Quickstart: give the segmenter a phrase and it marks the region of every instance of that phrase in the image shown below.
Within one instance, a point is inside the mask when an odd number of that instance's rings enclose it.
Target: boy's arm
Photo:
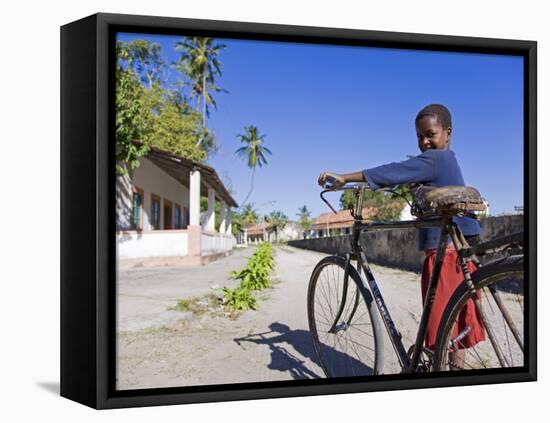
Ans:
[[[318,184],[323,187],[326,181],[329,176],[334,180],[333,187],[337,188],[351,182],[366,182],[363,175],[362,171],[355,172],[344,174],[339,174],[332,172],[322,172],[318,179]]]
[[[417,183],[428,182],[434,179],[434,155],[437,153],[430,153],[429,151],[405,161],[387,164],[373,168],[350,173],[340,174],[329,172],[322,172],[318,180],[319,185],[323,186],[328,176],[331,176],[336,182],[332,185],[339,187],[350,182],[368,182],[369,188],[374,189],[408,183]]]
[[[435,174],[435,158],[436,152],[428,150],[422,154],[404,161],[387,164],[364,170],[362,172],[364,180],[368,182],[370,188],[375,189],[403,184],[416,183],[423,183],[433,181]]]

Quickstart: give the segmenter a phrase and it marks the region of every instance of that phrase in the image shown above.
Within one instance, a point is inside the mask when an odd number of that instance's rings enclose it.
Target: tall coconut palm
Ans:
[[[270,150],[264,146],[264,139],[266,135],[259,135],[258,127],[250,125],[252,126],[245,127],[245,135],[239,134],[237,136],[244,145],[234,152],[242,159],[247,161],[247,166],[252,169],[251,185],[248,193],[245,198],[240,204],[246,204],[253,190],[256,168],[267,164],[266,154],[272,155]]]
[[[253,203],[248,203],[244,205],[241,215],[242,215],[242,220],[245,225],[248,224],[253,224],[258,222],[259,218],[258,214],[258,210],[255,208]]]
[[[299,211],[298,215],[300,220],[299,220],[302,227],[304,231],[304,238],[306,238],[306,236],[307,232],[311,229],[312,221],[310,217],[311,213],[307,207],[307,205],[304,205],[298,209]]]
[[[181,52],[180,60],[177,66],[178,70],[184,74],[189,78],[191,86],[191,98],[195,98],[196,111],[202,115],[202,124],[206,129],[206,118],[209,117],[209,106],[216,108],[216,103],[212,95],[213,92],[228,92],[215,84],[215,80],[217,76],[221,76],[222,63],[218,59],[219,53],[227,46],[223,44],[216,44],[214,38],[204,37],[186,37],[176,44],[176,50]],[[197,145],[201,145],[202,137],[198,137]]]
[[[279,211],[273,211],[267,216],[266,220],[273,226],[275,233],[275,241],[278,242],[278,238],[280,230],[284,229],[284,228],[288,222],[288,218],[283,212]]]

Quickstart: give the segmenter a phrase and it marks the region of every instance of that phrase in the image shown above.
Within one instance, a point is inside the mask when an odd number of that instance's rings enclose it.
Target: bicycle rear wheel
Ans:
[[[436,342],[434,364],[435,371],[501,368],[506,367],[520,367],[524,365],[523,341],[524,337],[524,275],[523,256],[510,256],[482,267],[471,275],[476,291],[481,294],[481,303],[488,325],[484,327],[485,340],[468,348],[464,341],[469,331],[469,326],[462,328],[460,333],[452,332],[460,318],[460,314],[470,296],[464,283],[459,286],[451,298],[443,314]]]
[[[350,265],[350,273],[348,283],[344,283],[345,258],[337,256],[329,256],[320,261],[313,271],[309,284],[307,301],[309,326],[315,350],[319,359],[319,363],[327,377],[361,376],[378,374],[382,367],[382,335],[379,317],[374,305],[372,295],[364,286],[360,276],[355,268]]]

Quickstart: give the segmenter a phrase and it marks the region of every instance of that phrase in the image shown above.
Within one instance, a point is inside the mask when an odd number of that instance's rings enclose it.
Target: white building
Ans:
[[[235,239],[232,234],[231,207],[238,207],[213,168],[157,149],[153,147],[148,155],[140,159],[140,166],[123,177],[117,177],[116,199],[117,235],[117,252],[120,265],[156,266],[161,265],[199,265],[229,254],[235,245]],[[204,225],[200,221],[200,196],[208,197],[208,210]],[[215,204],[217,200],[220,204],[220,224],[217,230],[215,226]]]
[[[273,242],[285,242],[290,240],[301,239],[303,236],[303,228],[298,222],[288,221],[283,228],[275,232],[275,229],[271,223],[266,222],[262,222],[245,226],[242,230],[241,242],[245,245],[248,245],[249,243],[256,244],[266,241]]]
[[[298,222],[292,221],[288,221],[284,228],[281,230],[279,230],[278,239],[281,242],[285,242],[291,240],[302,239],[304,231],[302,225]]]

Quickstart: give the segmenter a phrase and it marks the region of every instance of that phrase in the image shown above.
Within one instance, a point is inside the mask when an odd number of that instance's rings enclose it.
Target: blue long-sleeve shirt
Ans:
[[[374,189],[409,183],[422,183],[426,185],[437,187],[450,186],[465,186],[464,181],[460,167],[452,150],[435,150],[430,149],[417,156],[405,161],[387,164],[364,170],[363,174],[370,187]],[[419,233],[419,249],[424,250],[436,248],[440,237],[440,228],[420,228]],[[455,216],[453,219],[465,236],[478,235],[480,231],[479,221],[471,218]]]

